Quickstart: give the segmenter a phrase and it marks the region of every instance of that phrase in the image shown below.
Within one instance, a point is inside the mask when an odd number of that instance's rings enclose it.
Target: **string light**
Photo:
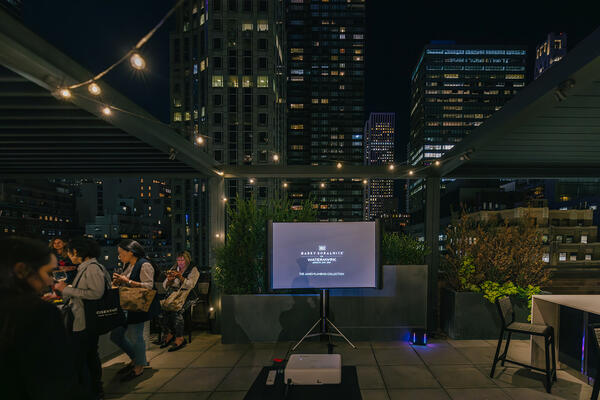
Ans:
[[[199,135],[196,139],[196,143],[200,145],[204,143],[204,139],[200,136]]]
[[[111,107],[106,106],[102,109],[102,113],[107,116],[110,116],[112,113],[111,109],[109,108]]]
[[[365,185],[368,183],[367,179],[364,179],[363,182],[364,186]]]
[[[138,53],[134,53],[130,58],[130,63],[132,67],[138,70],[142,70],[146,67],[146,63],[143,57]]]
[[[392,164],[389,165],[389,170],[392,171],[395,169],[395,166]]]
[[[216,238],[220,238],[220,234],[218,232],[215,236]]]
[[[88,86],[88,90],[91,94],[96,96],[101,94],[101,89],[99,85],[94,82]]]
[[[219,176],[223,176],[224,174],[224,172],[222,171],[216,171],[216,172]]]
[[[409,172],[409,175],[413,175],[414,173],[414,171],[413,170],[409,170],[408,174]]]
[[[273,157],[273,161],[278,162],[279,160],[279,156],[278,154],[274,154]]]
[[[284,182],[283,185],[284,188],[287,188],[288,187],[288,183],[286,182]]]
[[[71,93],[69,89],[64,88],[59,91],[60,96],[61,96],[66,99],[70,98],[71,97]]]
[[[254,178],[250,178],[249,181],[250,184],[254,184],[255,183],[255,179]]]
[[[435,166],[440,166],[441,164],[442,163],[438,160],[437,159],[434,163]]]
[[[226,202],[229,200],[225,197],[224,196],[222,200],[224,201],[222,202]]]
[[[322,189],[325,188],[325,183],[321,182],[320,184],[320,188]]]
[[[342,163],[340,162],[337,163],[337,168],[340,169],[342,168]]]

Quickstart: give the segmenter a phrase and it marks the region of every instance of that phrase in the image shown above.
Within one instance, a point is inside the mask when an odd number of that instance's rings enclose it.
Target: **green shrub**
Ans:
[[[428,253],[425,243],[421,242],[410,236],[405,234],[389,233],[384,233],[381,247],[382,261],[384,265],[419,265],[425,263],[425,257]]]
[[[215,282],[225,294],[253,294],[266,292],[267,286],[267,261],[266,257],[267,243],[267,224],[269,220],[277,222],[308,222],[316,220],[316,210],[310,200],[303,202],[300,208],[296,210],[292,209],[292,204],[287,198],[277,197],[267,200],[266,204],[259,207],[254,197],[246,200],[236,199],[235,207],[227,207],[227,213],[229,222],[226,239],[223,246],[215,249],[216,259],[216,265],[214,275]]]

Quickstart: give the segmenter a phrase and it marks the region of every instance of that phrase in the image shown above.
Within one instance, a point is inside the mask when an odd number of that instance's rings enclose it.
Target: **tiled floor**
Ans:
[[[496,345],[495,341],[443,341],[430,342],[427,347],[411,346],[404,342],[358,342],[356,351],[341,342],[334,350],[341,353],[344,365],[356,365],[363,400],[396,399],[439,400],[458,399],[462,400],[559,399],[588,400],[591,394],[591,387],[579,380],[575,375],[561,369],[558,374],[558,382],[554,384],[551,395],[546,393],[543,386],[544,375],[514,366],[498,366],[495,379],[489,379],[490,367]],[[107,398],[132,400],[153,399],[177,400],[184,399],[216,399],[231,400],[242,399],[263,366],[270,366],[273,358],[285,358],[293,343],[283,343],[240,345],[225,345],[220,343],[220,336],[202,333],[196,336],[190,345],[178,352],[169,353],[152,345],[148,353],[151,367],[146,369],[143,376],[131,382],[120,384],[116,378],[116,371],[128,361],[126,356],[120,356],[104,364],[104,381]],[[529,351],[528,341],[511,341],[510,358],[526,362]],[[326,345],[317,342],[306,342],[297,349],[296,353],[326,353]]]

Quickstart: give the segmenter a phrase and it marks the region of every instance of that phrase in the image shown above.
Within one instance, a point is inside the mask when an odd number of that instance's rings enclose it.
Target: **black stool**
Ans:
[[[502,359],[502,367],[507,362],[525,367],[542,372],[546,373],[546,389],[549,394],[551,391],[552,382],[556,380],[556,367],[554,334],[553,327],[545,325],[516,322],[514,321],[515,317],[513,308],[509,297],[503,297],[496,300],[496,304],[500,315],[502,325],[499,339],[490,376],[492,379],[494,376],[495,368],[498,361]],[[527,334],[533,336],[540,336],[544,337],[545,345],[545,360],[546,368],[544,369],[525,364],[512,360],[506,359],[508,351],[512,332]],[[506,331],[508,334],[506,344],[503,354],[499,355],[503,338]],[[552,366],[552,370],[550,367],[550,350],[551,348]]]
[[[599,356],[600,356],[600,326],[599,324],[590,324],[592,335],[590,336],[590,340],[593,341]],[[600,357],[599,357],[597,361],[597,369],[592,393],[591,400],[597,400],[600,392]]]

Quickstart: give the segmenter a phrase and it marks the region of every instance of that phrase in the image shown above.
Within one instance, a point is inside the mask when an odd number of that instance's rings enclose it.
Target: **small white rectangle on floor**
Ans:
[[[342,363],[340,354],[292,354],[288,361],[284,373],[284,383],[290,382],[294,385],[310,385],[333,384],[341,384],[341,367]]]

